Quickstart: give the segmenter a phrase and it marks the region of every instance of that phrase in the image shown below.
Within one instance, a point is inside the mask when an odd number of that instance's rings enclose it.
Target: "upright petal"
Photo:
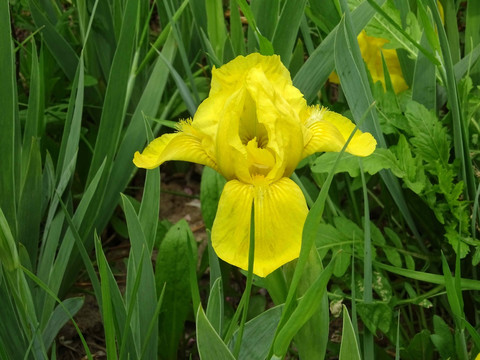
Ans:
[[[306,130],[305,135],[305,145],[303,155],[304,157],[317,152],[337,152],[341,150],[350,136],[355,126],[349,119],[337,113],[329,111],[324,108],[312,107],[310,116],[305,123]],[[357,129],[346,150],[345,151],[357,156],[369,156],[375,149],[376,145],[376,141],[370,133],[364,133]]]
[[[296,184],[288,178],[283,178],[269,185],[264,178],[260,177],[255,180],[255,185],[249,185],[233,180],[227,183],[222,194],[212,232],[212,244],[218,256],[227,262],[246,270],[248,269],[248,251],[249,247],[251,206],[254,200],[255,216],[255,246],[254,273],[259,276],[266,276],[282,265],[298,257],[300,250],[303,225],[308,211],[304,196]]]
[[[188,161],[209,166],[217,170],[216,160],[214,153],[211,149],[213,146],[210,139],[204,136],[193,128],[189,121],[180,124],[181,131],[175,133],[165,134],[154,140],[146,147],[142,153],[135,152],[133,161],[136,166],[141,168],[152,169],[161,165],[163,162],[171,160]]]
[[[257,117],[257,126],[261,125],[266,131],[267,141],[264,147],[276,155],[276,161],[275,165],[270,173],[267,177],[271,180],[275,181],[284,176],[290,176],[298,164],[301,159],[303,146],[303,139],[302,126],[300,118],[300,114],[307,109],[307,104],[300,91],[291,85],[283,86],[282,82],[276,82],[268,78],[266,74],[257,67],[250,70],[245,80],[248,91],[251,97],[255,100]]]
[[[240,138],[241,119],[246,105],[248,108],[247,95],[245,89],[241,89],[231,96],[230,96],[224,108],[219,110],[218,116],[221,118],[218,125],[216,140],[216,154],[219,171],[227,180],[238,179],[245,183],[251,183],[251,176],[249,170],[248,154],[246,147],[247,143],[243,144],[244,139]]]

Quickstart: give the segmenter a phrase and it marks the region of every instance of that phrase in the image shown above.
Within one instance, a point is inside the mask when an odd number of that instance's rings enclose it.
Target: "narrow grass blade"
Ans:
[[[230,0],[230,36],[234,55],[237,56],[246,54],[244,37],[243,30],[236,0]]]
[[[222,278],[222,275],[220,267],[220,261],[218,257],[213,248],[211,241],[211,232],[208,228],[207,230],[208,252],[209,261],[210,273],[210,291],[217,278]]]
[[[448,41],[436,3],[432,0],[428,0],[429,7],[431,8],[437,29],[440,43],[440,47],[442,52],[443,62],[441,69],[441,75],[444,77],[447,89],[448,101],[452,118],[453,128],[453,135],[455,155],[461,165],[462,180],[465,182],[466,186],[465,192],[468,199],[473,200],[475,193],[475,178],[473,172],[472,164],[470,158],[470,151],[466,134],[465,123],[462,118],[461,114],[458,94],[451,52]]]
[[[140,327],[135,331],[134,336],[137,335],[140,340],[145,338],[147,326],[155,312],[157,300],[153,268],[150,264],[151,254],[148,250],[149,247],[146,241],[139,218],[136,214],[131,201],[122,194],[122,201],[127,223],[131,246],[130,255],[133,259],[133,269],[129,266],[127,288],[127,302],[135,301],[137,309],[136,320]],[[145,356],[152,359],[157,357],[157,346],[158,337],[155,330],[150,339]],[[140,282],[141,294],[137,294],[134,298],[134,285],[130,279],[135,279],[135,273],[140,270],[135,268],[144,262],[145,266],[141,266]],[[141,349],[140,345],[137,349]]]
[[[178,343],[184,331],[184,323],[191,308],[191,303],[192,299],[190,291],[191,287],[191,281],[197,283],[196,274],[194,279],[191,279],[190,270],[192,259],[191,260],[189,248],[193,246],[191,237],[191,231],[186,221],[182,220],[170,228],[160,245],[156,262],[155,277],[156,286],[159,291],[166,283],[163,308],[164,312],[160,315],[159,322],[159,343],[166,358],[175,358],[177,350]]]
[[[66,314],[68,314],[69,318],[72,322],[75,328],[77,333],[79,336],[87,357],[90,360],[94,360],[88,346],[82,333],[76,322],[73,318],[73,314],[71,314],[69,310],[63,303],[48,286],[44,283],[36,276],[27,269],[23,267],[22,268],[23,273],[25,274],[53,299],[56,301]],[[33,309],[33,304],[32,307]]]
[[[352,20],[347,8],[347,11],[339,26],[335,38],[335,64],[346,98],[355,120],[361,119],[368,109],[374,102],[363,61],[353,27]],[[383,170],[380,174],[388,189],[406,221],[409,227],[418,240],[420,237],[403,195],[402,190],[397,179],[389,171]],[[367,115],[362,127],[373,135],[380,147],[387,147],[376,111],[373,109]],[[424,247],[423,243],[419,242],[419,246]]]
[[[158,168],[157,169],[149,170],[147,172],[142,200],[138,216],[140,221],[147,245],[147,250],[150,255],[152,251],[155,241],[159,214],[160,200],[160,172]],[[151,130],[149,129],[151,135]]]
[[[457,20],[457,7],[455,3],[450,1],[444,1],[443,4],[444,20],[445,24],[444,28],[445,28],[450,50],[451,55],[453,63],[457,63],[460,59],[460,43],[458,27]]]
[[[144,355],[147,349],[147,345],[151,336],[154,331],[157,331],[156,327],[158,324],[158,319],[161,309],[162,311],[162,306],[164,297],[165,289],[165,285],[162,289],[162,290],[158,299],[154,315],[148,327],[148,329],[145,337],[140,359],[144,359]]]
[[[364,211],[364,252],[363,256],[364,266],[364,288],[363,299],[365,305],[372,304],[373,300],[372,287],[373,289],[372,274],[373,270],[372,265],[372,246],[370,226],[370,215],[367,189],[364,172],[360,161],[359,161],[361,172],[362,187],[363,191]],[[370,329],[366,328],[364,330],[364,358],[375,358],[373,333],[368,330]]]
[[[69,80],[73,80],[75,76],[75,72],[78,66],[78,57],[68,41],[60,34],[50,20],[44,14],[41,7],[36,0],[30,0],[29,2],[30,10],[36,26],[39,28],[43,27],[43,33],[47,47],[53,55],[58,64]]]
[[[147,54],[141,63],[137,70],[137,74],[143,70],[146,65],[150,63],[157,53],[166,43],[167,39],[172,38],[171,29],[171,24],[169,21],[162,30],[160,34],[155,41],[149,50]],[[192,1],[184,0],[173,16],[174,21],[178,21],[179,18],[189,3]]]
[[[274,337],[275,329],[279,322],[282,309],[281,305],[267,310],[246,323],[241,347],[238,360],[262,360],[266,358]],[[232,348],[236,340],[238,334],[238,330],[234,335],[230,344],[230,348]]]
[[[392,36],[396,38],[396,40],[402,44],[404,49],[406,49],[411,55],[415,56],[416,54],[415,47],[421,52],[435,64],[437,65],[439,64],[438,60],[435,55],[429,52],[424,48],[403,29],[373,0],[366,0],[380,15],[377,19],[380,23],[385,24],[384,28],[391,33]],[[385,25],[389,24],[390,26]]]
[[[28,156],[25,166],[25,174],[21,186],[21,191],[17,217],[22,224],[18,229],[18,241],[25,246],[29,255],[32,269],[36,269],[36,265],[38,252],[38,241],[40,237],[40,226],[42,215],[42,194],[43,186],[42,169],[40,148],[36,137],[31,137]]]
[[[215,217],[217,210],[219,200],[224,186],[226,182],[225,178],[217,172],[212,169],[208,167],[205,167],[202,172],[202,176],[200,192],[201,207],[203,220],[207,229],[211,230]]]
[[[110,290],[110,280],[108,272],[108,264],[104,254],[98,237],[95,238],[95,247],[97,256],[97,260],[101,282],[102,300],[102,316],[105,335],[106,351],[110,359],[118,359],[116,344],[115,317],[112,304]]]
[[[464,318],[463,307],[463,300],[460,292],[457,291],[456,279],[451,273],[447,261],[442,253],[442,265],[443,275],[445,279],[445,285],[449,304],[454,317],[455,322],[457,326],[461,323],[460,319]],[[463,322],[461,325],[463,326]]]
[[[192,94],[191,94],[195,104],[195,108],[200,103],[200,99],[195,83],[188,58],[186,48],[181,36],[180,31],[172,13],[173,3],[170,1],[165,1],[164,5],[168,15],[169,21],[172,27],[172,33],[176,41],[178,48],[181,61],[189,82],[191,86],[192,90]]]
[[[191,9],[195,22],[199,28],[205,32],[207,29],[207,21],[206,12],[205,1],[203,0],[189,0],[190,9]]]
[[[186,106],[191,116],[195,114],[197,108],[198,102],[194,98],[188,88],[185,82],[177,71],[173,66],[168,59],[165,58],[163,54],[159,52],[159,56],[168,68],[180,92],[180,94],[185,103]]]
[[[225,42],[227,38],[227,34],[225,24],[225,19],[223,9],[223,0],[205,1],[207,20],[207,30],[208,38],[214,50],[215,54],[218,59],[223,59],[223,54],[224,50]]]
[[[99,216],[96,220],[96,227],[103,229],[107,224],[119,200],[119,193],[123,191],[130,180],[134,166],[132,161],[134,152],[141,149],[147,140],[145,128],[145,117],[150,118],[155,117],[162,98],[169,75],[169,71],[167,66],[162,59],[157,59],[145,88],[123,137],[115,159],[115,164],[112,169],[108,182],[107,189]],[[169,62],[173,62],[176,52],[176,47],[173,37],[169,36],[162,51],[162,53]]]
[[[480,43],[473,48],[473,50],[469,53],[457,63],[454,66],[454,72],[457,85],[462,78],[469,72],[473,72],[475,70],[471,70],[472,64],[478,64],[474,66],[479,66],[477,61],[480,56]]]
[[[223,288],[222,281],[221,277],[216,279],[211,287],[206,311],[206,315],[216,332],[221,335],[222,333],[223,318],[224,314],[223,303]]]
[[[246,0],[235,0],[238,5],[247,19],[249,26],[254,33],[260,48],[260,53],[263,55],[273,55],[274,51],[272,43],[261,33],[256,23],[255,17],[251,9]]]
[[[445,285],[445,279],[443,275],[434,274],[418,271],[401,268],[388,265],[376,261],[372,261],[374,266],[387,271],[404,277],[434,284]],[[480,290],[480,281],[466,278],[460,278],[460,284],[462,291],[471,290]]]
[[[476,1],[467,2],[467,10],[465,24],[466,24],[465,33],[465,54],[469,54],[473,50],[473,46],[480,43],[480,34],[478,31],[478,22],[480,18],[480,3]]]
[[[0,164],[0,207],[3,211],[4,215],[8,222],[14,235],[16,234],[16,199],[18,190],[15,183],[19,153],[18,135],[20,131],[20,126],[17,115],[18,110],[17,106],[14,56],[12,44],[11,29],[9,6],[9,1],[5,0],[0,0],[0,69],[2,69],[0,73],[0,109],[2,109],[2,116],[0,116],[0,153],[3,154]]]
[[[46,349],[49,349],[53,342],[55,338],[64,325],[80,310],[84,303],[84,298],[80,297],[72,297],[74,298],[69,298],[63,301],[63,306],[57,305],[54,311],[51,315],[49,320],[43,332],[43,342]]]
[[[434,64],[420,52],[419,52],[415,65],[412,87],[412,99],[417,102],[423,105],[430,110],[436,110],[436,73]],[[426,36],[423,34],[421,40],[421,45],[430,50]]]
[[[289,345],[294,336],[299,330],[314,314],[321,302],[319,301],[322,297],[326,289],[327,284],[333,272],[334,264],[335,260],[333,258],[330,263],[325,268],[317,279],[305,294],[299,301],[298,305],[278,334],[274,343],[274,355],[280,358],[286,354]]]
[[[201,306],[198,307],[196,322],[197,342],[197,346],[201,360],[206,360],[215,359],[230,360],[234,360],[235,358],[215,330],[208,320]]]
[[[27,114],[23,136],[23,151],[28,151],[28,146],[30,146],[32,137],[41,137],[43,134],[45,129],[44,118],[44,106],[45,102],[44,95],[44,90],[43,67],[41,69],[41,63],[44,63],[38,59],[36,46],[34,41],[32,41],[32,47],[30,81]],[[41,56],[43,56],[43,52],[41,52]]]
[[[18,310],[22,311],[22,308],[16,308],[13,299],[13,295],[8,288],[6,281],[2,281],[0,285],[0,302],[2,305],[0,308],[0,316],[2,320],[2,326],[0,326],[0,358],[3,360],[21,358],[24,354],[25,350],[28,346],[27,339],[24,334],[19,317]],[[9,275],[6,274],[4,269],[0,269],[0,270],[4,279]]]
[[[38,275],[42,280],[47,281],[51,267],[53,266],[54,257],[56,252],[60,234],[63,225],[58,223],[60,219],[54,220],[57,213],[58,204],[60,199],[70,182],[75,170],[83,109],[84,73],[83,57],[81,57],[75,78],[72,85],[72,92],[70,97],[66,120],[56,168],[56,180],[50,179],[52,190],[56,182],[56,187],[52,194],[44,229],[43,238],[40,247],[40,254],[38,262]],[[53,169],[50,173],[48,160],[45,165],[44,177],[53,174]]]
[[[301,24],[300,27],[302,35],[303,40],[305,44],[306,49],[309,56],[314,52],[314,46],[310,29],[307,19],[306,15],[304,14],[302,18]],[[301,42],[301,39],[298,39],[298,42]]]
[[[330,315],[329,300],[326,291],[322,296],[317,299],[318,304],[318,308],[310,318],[299,330],[293,339],[295,345],[298,350],[299,357],[302,359],[324,359],[326,354],[329,337],[328,335],[329,331]],[[317,250],[313,247],[310,252],[308,260],[301,279],[298,285],[297,293],[297,297],[303,296],[315,282],[324,270],[322,262]]]
[[[339,26],[338,24],[314,51],[296,75],[293,80],[294,85],[302,92],[307,102],[311,102],[316,98],[318,93],[325,82],[334,69],[335,66],[332,54],[334,47],[334,42]],[[352,12],[352,19],[356,35],[360,32],[375,14],[375,11],[365,1]],[[381,6],[386,0],[378,0],[377,3]]]
[[[144,254],[146,249],[144,246],[140,259],[140,263],[137,265],[133,256],[129,256],[127,266],[127,288],[125,294],[127,311],[125,321],[123,325],[123,330],[121,339],[119,342],[119,358],[121,359],[125,358],[126,349],[130,350],[128,356],[140,357],[140,344],[142,344],[144,339],[141,333],[141,329],[146,329],[141,322],[141,319],[139,315],[139,310],[142,306],[141,302],[138,298],[138,293],[142,278],[142,271],[145,257]],[[128,334],[132,334],[135,342],[136,346],[128,348]],[[149,346],[149,356],[152,356],[152,348]],[[157,318],[152,318],[153,322],[157,323]],[[128,332],[131,328],[132,332]]]
[[[84,99],[84,81],[85,73],[83,56],[80,56],[79,64],[75,78],[72,85],[72,92],[70,97],[64,129],[57,164],[57,182],[59,182],[62,177],[66,175],[66,171],[72,171],[68,167],[69,162],[73,159],[76,159],[78,149],[83,111]]]
[[[339,360],[361,360],[359,345],[357,341],[357,338],[347,309],[344,304],[343,309],[343,319],[342,338],[340,348]]]
[[[117,47],[111,68],[97,137],[93,156],[89,170],[88,181],[89,184],[106,157],[107,161],[107,173],[109,173],[111,165],[113,161],[123,126],[125,113],[127,108],[129,98],[127,88],[131,71],[131,64],[134,51],[136,28],[136,24],[138,13],[138,3],[132,0],[128,0],[125,5],[124,18],[122,24],[121,32]]]
[[[340,20],[340,14],[339,3],[333,1],[313,0],[309,2],[310,8],[307,8],[307,15],[311,17],[314,22],[323,32],[328,33],[333,30]]]
[[[12,270],[17,269],[20,265],[18,253],[15,241],[10,227],[1,207],[0,208],[0,260],[3,266],[8,270]]]
[[[90,279],[96,297],[98,302],[101,303],[102,298],[101,293],[100,283],[99,281],[91,260],[83,244],[82,239],[78,232],[78,230],[75,225],[64,203],[60,200],[60,204],[62,208],[65,219],[68,224],[73,235],[79,252],[82,258],[85,267]]]
[[[273,36],[272,43],[276,54],[280,55],[283,64],[288,68],[291,58],[293,50],[297,37],[306,4],[306,0],[288,0],[284,3],[280,17],[276,26],[275,32]]]
[[[256,24],[259,30],[264,37],[272,41],[280,18],[280,9],[281,7],[280,0],[272,0],[266,1],[258,0],[250,1],[250,6],[252,10]]]
[[[39,265],[39,271],[48,280],[48,284],[51,290],[58,295],[62,282],[66,281],[69,277],[65,274],[71,259],[71,254],[75,243],[75,239],[71,230],[68,230],[65,235],[62,241],[58,252],[56,252],[56,245],[54,240],[53,247],[49,248],[50,244],[46,244],[44,252],[44,257]],[[76,229],[80,229],[81,234],[89,233],[90,224],[86,224],[84,220],[88,210],[90,210],[89,216],[94,217],[94,212],[99,210],[91,208],[93,198],[97,189],[97,186],[102,176],[105,164],[103,163],[99,169],[98,172],[83,195],[81,200],[73,217],[73,221]],[[54,302],[49,298],[47,298],[43,307],[41,324],[43,324],[48,320],[47,317],[53,309]],[[61,231],[62,224],[58,224],[57,230]],[[53,264],[53,256],[57,256]]]
[[[97,19],[102,19],[97,23],[102,25],[92,27],[92,37],[91,41],[87,42],[86,47],[84,41],[85,62],[90,74],[97,74],[103,81],[107,81],[111,70],[112,62],[117,46],[119,38],[115,25],[121,23],[121,18],[122,12],[112,12],[116,7],[112,5],[112,2],[99,1],[94,15],[93,10],[90,15],[90,23],[93,19],[93,15]]]

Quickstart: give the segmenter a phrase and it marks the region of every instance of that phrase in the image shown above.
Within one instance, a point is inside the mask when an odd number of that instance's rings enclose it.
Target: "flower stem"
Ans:
[[[254,204],[252,204],[251,214],[250,235],[249,253],[248,268],[246,287],[243,297],[245,301],[243,308],[242,316],[239,329],[237,338],[235,342],[234,353],[235,358],[238,358],[240,351],[244,330],[245,325],[247,317],[252,284],[253,280],[254,251],[255,249],[255,233],[254,210]]]

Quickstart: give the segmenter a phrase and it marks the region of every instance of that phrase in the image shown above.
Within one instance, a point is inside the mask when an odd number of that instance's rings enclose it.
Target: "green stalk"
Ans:
[[[465,125],[461,114],[455,77],[452,56],[448,41],[436,3],[432,0],[428,0],[428,4],[431,9],[438,31],[438,35],[442,52],[443,62],[439,69],[447,89],[448,101],[452,117],[455,158],[459,160],[461,165],[461,177],[465,184],[465,195],[468,200],[473,200],[475,195],[475,179],[469,152],[468,139],[466,133]]]
[[[254,253],[255,251],[255,227],[254,204],[253,202],[251,212],[250,237],[249,255],[248,264],[248,270],[246,288],[244,294],[245,301],[243,309],[242,316],[237,338],[235,342],[234,353],[235,358],[237,358],[240,352],[241,344],[245,326],[248,310],[252,284],[253,278]]]
[[[362,163],[359,160],[360,171],[362,183],[364,202],[364,279],[364,303],[367,304],[372,303],[373,298],[372,293],[372,250],[370,232],[370,221],[369,210],[368,195]],[[374,359],[374,342],[373,335],[365,326],[364,335],[364,359]]]

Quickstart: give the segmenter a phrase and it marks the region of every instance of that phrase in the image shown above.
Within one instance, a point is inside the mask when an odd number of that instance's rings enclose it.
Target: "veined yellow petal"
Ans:
[[[287,178],[283,178],[273,183],[269,184],[262,176],[254,180],[255,185],[246,184],[233,180],[227,183],[222,194],[212,232],[212,244],[218,256],[227,262],[246,270],[248,269],[248,254],[250,234],[250,222],[252,201],[254,201],[255,215],[255,246],[254,273],[259,276],[265,277],[279,267],[288,262],[298,257],[300,250],[303,225],[308,211],[304,197],[301,191],[293,181]]]
[[[232,180],[227,182],[221,195],[212,229],[212,245],[217,255],[223,260],[231,264],[244,269],[248,269],[248,259],[250,236],[251,210],[254,194],[253,185],[243,183],[237,180]]]
[[[161,165],[163,162],[171,160],[188,161],[209,166],[217,170],[216,160],[213,152],[207,151],[213,146],[207,137],[203,137],[193,129],[189,122],[185,122],[180,125],[182,131],[175,133],[165,134],[154,140],[146,147],[142,153],[135,152],[133,161],[136,166],[141,168],[152,169]]]
[[[347,118],[337,113],[329,111],[324,108],[312,107],[310,116],[305,123],[306,130],[306,135],[304,151],[304,157],[317,152],[338,152],[342,149],[355,127],[355,125]],[[357,156],[369,156],[375,149],[376,145],[376,141],[370,133],[364,133],[357,129],[346,150],[345,151]]]
[[[297,258],[300,252],[303,227],[308,211],[305,199],[301,190],[293,181],[285,177],[269,185],[265,184],[255,186],[254,209],[255,207],[255,252],[254,273],[260,276],[265,277],[279,267],[292,260]]]

